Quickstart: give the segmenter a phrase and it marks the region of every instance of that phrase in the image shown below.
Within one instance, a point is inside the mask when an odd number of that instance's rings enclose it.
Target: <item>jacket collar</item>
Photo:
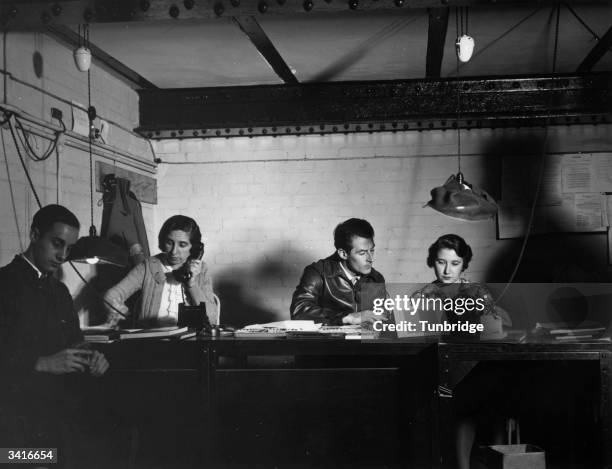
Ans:
[[[351,283],[340,263],[341,259],[336,252],[324,260],[324,273],[326,277],[339,277],[345,279],[350,285]],[[367,274],[360,275],[360,281],[370,281],[378,282],[383,281],[379,279],[380,275],[373,267],[371,273]]]
[[[18,274],[22,276],[29,281],[36,282],[45,282],[50,280],[54,278],[52,274],[43,274],[39,275],[39,271],[33,267],[31,263],[20,254],[15,256],[11,264],[17,270]]]
[[[20,257],[28,265],[33,269],[36,274],[39,280],[42,276],[43,278],[43,274],[26,256],[24,252],[20,255],[15,257]]]

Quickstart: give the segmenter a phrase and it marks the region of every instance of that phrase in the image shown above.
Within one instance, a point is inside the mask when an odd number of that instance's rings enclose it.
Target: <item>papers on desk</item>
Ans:
[[[271,322],[264,324],[255,324],[247,326],[243,329],[281,329],[287,331],[313,331],[318,330],[323,326],[320,324],[318,324],[311,320],[286,320],[282,321]]]
[[[131,332],[122,331],[118,337],[122,340],[146,339],[157,338],[168,338],[166,337],[180,338],[185,334],[191,334],[188,329],[188,327],[160,327],[162,328],[147,329],[143,329]]]
[[[374,339],[377,335],[374,331],[370,330],[363,329],[360,325],[344,325],[342,326],[323,326],[320,332],[323,334],[330,334],[335,335],[339,334],[343,335],[343,338],[349,340],[354,339],[358,340],[365,339]]]
[[[579,341],[586,341],[611,342],[610,336],[604,336],[606,328],[596,323],[584,323],[577,327],[571,327],[563,323],[537,323],[533,333],[536,335],[547,337],[556,341],[564,342]]]
[[[82,329],[85,341],[95,343],[109,343],[118,340],[150,339],[155,338],[165,338],[184,339],[195,336],[195,332],[190,332],[187,327],[179,328],[174,326],[149,329],[124,329],[116,330],[103,326],[90,326]]]
[[[321,324],[317,324],[313,321],[307,320],[286,320],[262,324],[255,324],[247,326],[234,332],[234,337],[263,337],[267,338],[278,337],[286,337],[287,332],[311,332],[316,331],[321,328]]]
[[[109,335],[99,334],[89,334],[84,336],[84,338],[85,342],[94,343],[111,343],[116,341],[118,339]]]
[[[98,326],[90,326],[81,328],[85,342],[98,343],[110,343],[116,341],[119,337],[119,333],[115,330],[110,328],[105,325]]]
[[[371,331],[364,330],[358,325],[332,326],[323,326],[319,323],[307,320],[287,320],[263,324],[254,324],[235,331],[235,337],[257,337],[270,338],[275,337],[304,338],[337,338],[354,339],[373,338],[375,334]]]

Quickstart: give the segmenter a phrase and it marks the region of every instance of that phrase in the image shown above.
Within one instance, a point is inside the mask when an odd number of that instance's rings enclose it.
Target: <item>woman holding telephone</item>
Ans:
[[[202,259],[204,248],[199,227],[193,219],[182,215],[175,215],[165,221],[158,235],[158,245],[161,253],[146,259],[130,271],[124,279],[107,291],[104,297],[108,312],[108,323],[115,327],[122,318],[118,311],[127,316],[129,311],[124,302],[137,291],[141,291],[141,297],[138,303],[136,322],[138,327],[155,327],[177,325],[179,304],[194,306],[204,303],[206,307],[206,323],[217,324],[218,314],[212,287],[212,281],[206,265]]]

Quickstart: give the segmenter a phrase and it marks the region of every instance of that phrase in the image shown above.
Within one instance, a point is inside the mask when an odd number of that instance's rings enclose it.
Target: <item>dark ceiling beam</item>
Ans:
[[[81,23],[176,20],[211,19],[222,17],[245,16],[277,16],[316,13],[320,14],[346,12],[396,11],[400,9],[420,9],[459,6],[483,5],[492,8],[505,5],[517,5],[532,6],[534,0],[387,0],[383,1],[359,0],[325,2],[288,0],[281,3],[276,0],[147,0],[66,0],[21,2],[13,0],[0,0],[0,24],[9,29],[19,29],[36,28],[43,24],[60,24],[73,25]],[[573,0],[572,5],[606,5],[610,0]],[[559,0],[539,0],[538,5],[555,4]]]
[[[578,67],[576,72],[581,73],[590,72],[592,69],[603,56],[607,52],[609,52],[609,50],[612,45],[612,25],[605,34],[599,39],[597,43]]]
[[[258,135],[313,134],[404,130],[451,129],[457,125],[457,88],[461,90],[460,128],[583,123],[612,122],[612,72],[576,76],[486,78],[455,80],[409,80],[366,82],[337,82],[263,86],[146,90],[140,90],[140,126],[136,131],[148,138],[223,137]]]
[[[251,16],[247,17],[234,17],[234,20],[246,35],[279,77],[287,84],[298,84],[298,81],[289,67],[254,17]]]
[[[98,47],[94,44],[90,42],[89,47],[93,58],[103,67],[109,71],[139,88],[148,89],[157,89],[158,87]],[[51,36],[66,43],[72,47],[78,47],[80,43],[79,35],[74,31],[66,26],[50,24],[43,29]]]
[[[428,35],[426,65],[426,77],[431,78],[439,78],[441,75],[441,70],[448,25],[449,7],[443,8],[431,8],[428,10],[429,18]]]

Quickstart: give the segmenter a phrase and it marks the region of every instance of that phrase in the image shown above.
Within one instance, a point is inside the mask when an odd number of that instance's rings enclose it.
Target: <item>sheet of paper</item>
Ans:
[[[502,169],[502,195],[498,216],[499,238],[511,238],[523,236],[526,231],[538,177],[542,168],[542,179],[533,222],[532,233],[566,232],[590,232],[605,231],[612,211],[612,201],[608,202],[605,192],[612,192],[612,153],[578,153],[559,155],[546,155],[543,168],[541,167],[539,158],[531,157],[504,158]]]
[[[575,223],[575,231],[600,231],[604,229],[604,213],[606,205],[605,197],[601,194],[575,194],[575,212],[576,216]]]
[[[593,154],[593,158],[596,178],[596,192],[612,192],[612,153],[603,153],[601,154]]]
[[[606,230],[607,222],[606,210],[607,206],[607,199],[603,194],[596,193],[592,194],[563,194],[560,206],[537,206],[535,212],[533,223],[532,233],[583,232],[600,232]],[[525,235],[529,220],[530,212],[530,207],[500,206],[498,216],[499,238],[503,239],[521,237]]]
[[[311,320],[286,320],[282,321],[278,321],[269,323],[261,324],[255,324],[247,326],[243,329],[281,329],[295,331],[315,331],[321,329],[321,324],[315,322]]]
[[[562,193],[576,193],[595,192],[595,185],[594,170],[592,164],[592,159],[590,154],[577,154],[573,155],[564,155],[562,158]]]
[[[555,155],[546,155],[545,164],[540,192],[538,201],[538,205],[561,205],[562,201],[562,180],[561,176],[562,168],[561,160]]]
[[[84,106],[77,102],[72,101],[72,131],[76,133],[84,136],[89,138],[89,118],[87,112],[83,110]]]
[[[523,237],[526,231],[529,213],[527,208],[514,206],[500,206],[498,212],[498,224],[499,238],[502,239]]]

